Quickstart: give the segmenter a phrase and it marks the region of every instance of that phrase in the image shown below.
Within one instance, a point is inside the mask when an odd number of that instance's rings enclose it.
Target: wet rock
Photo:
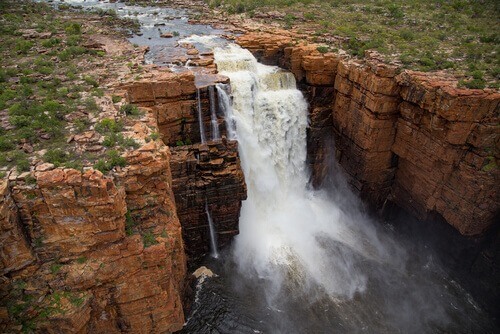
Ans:
[[[212,277],[216,276],[211,270],[204,266],[202,266],[195,270],[192,275],[197,279],[204,276],[205,277]]]

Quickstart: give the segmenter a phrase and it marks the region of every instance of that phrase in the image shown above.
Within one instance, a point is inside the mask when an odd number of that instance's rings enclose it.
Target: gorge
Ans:
[[[0,328],[9,333],[28,329],[21,315],[36,320],[30,330],[43,332],[224,333],[291,333],[372,332],[380,333],[495,332],[498,271],[498,170],[496,166],[500,93],[495,89],[475,90],[456,88],[454,79],[443,74],[413,72],[383,63],[374,52],[361,62],[333,53],[320,53],[316,44],[296,41],[285,33],[246,32],[232,42],[220,37],[223,31],[210,29],[206,36],[191,35],[209,28],[188,24],[183,11],[90,1],[83,6],[109,6],[125,17],[132,10],[145,13],[144,31],[130,40],[151,46],[145,56],[144,75],[112,82],[108,90],[146,113],[140,119],[126,120],[126,126],[141,146],[123,153],[128,165],[112,169],[108,174],[87,167],[82,171],[37,163],[28,174],[11,173],[1,182],[2,300],[27,305],[26,299],[39,301],[16,316],[10,303],[0,305]],[[179,36],[163,45],[160,30],[163,16],[172,16]],[[210,268],[194,284],[185,278],[201,264]],[[91,135],[73,138],[78,145],[94,146]],[[445,244],[428,249],[428,238]],[[45,309],[61,308],[41,318]]]

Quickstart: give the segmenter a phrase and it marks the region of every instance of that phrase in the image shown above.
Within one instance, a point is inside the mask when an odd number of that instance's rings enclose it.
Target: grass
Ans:
[[[119,152],[115,150],[110,150],[106,152],[106,157],[102,159],[100,159],[95,163],[94,168],[102,172],[103,173],[105,173],[112,170],[113,168],[118,167],[125,167],[127,163],[126,159],[123,157],[121,157]]]
[[[60,6],[62,13],[43,3],[11,0],[0,2],[0,32],[2,39],[0,46],[0,109],[6,119],[0,127],[0,170],[16,169],[19,173],[29,171],[31,166],[32,157],[38,157],[58,167],[74,168],[78,169],[95,164],[102,171],[108,171],[117,166],[124,166],[126,161],[119,155],[126,149],[139,147],[137,142],[122,135],[124,121],[106,119],[95,125],[95,130],[106,136],[104,144],[109,150],[90,159],[85,154],[73,149],[74,145],[65,141],[70,135],[78,134],[91,129],[91,118],[98,116],[101,111],[94,98],[105,96],[104,88],[99,87],[103,78],[92,73],[92,69],[97,69],[105,65],[102,59],[107,53],[97,50],[85,48],[89,33],[94,28],[84,24],[85,18],[94,14],[79,12],[74,16],[75,9],[70,6]],[[119,18],[109,12],[96,13],[103,19],[97,24],[105,26],[113,25],[128,26],[130,22],[121,22]],[[21,29],[34,29],[39,33],[51,33],[47,38],[23,38]],[[135,106],[125,105],[123,109],[124,116],[134,117],[142,114]],[[121,102],[122,97],[112,96],[113,103]],[[79,118],[69,117],[79,113]]]
[[[158,240],[157,242],[155,235],[150,231],[147,231],[142,235],[143,239],[143,243],[145,248],[149,247],[153,245],[158,244]]]
[[[130,212],[131,211],[127,211],[125,215],[126,220],[125,221],[125,231],[127,236],[129,236],[133,234],[134,233],[134,229],[137,225],[136,221],[135,221]]]
[[[280,22],[285,29],[295,28],[313,35],[316,42],[326,44],[332,49],[344,49],[354,57],[363,58],[366,50],[376,50],[385,56],[386,60],[399,62],[403,68],[425,71],[445,70],[465,78],[461,85],[471,88],[493,87],[498,89],[500,74],[500,2],[493,0],[476,1],[468,0],[321,0],[205,0],[213,8],[218,8],[230,13],[246,13],[252,17],[256,11],[263,13],[276,10],[284,15]],[[477,78],[477,73],[481,73],[481,78]]]

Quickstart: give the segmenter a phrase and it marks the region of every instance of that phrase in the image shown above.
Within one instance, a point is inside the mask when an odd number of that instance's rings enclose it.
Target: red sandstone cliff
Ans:
[[[207,138],[210,138],[210,98],[207,86],[196,87],[193,72],[180,73],[172,73],[159,70],[149,79],[126,84],[120,87],[125,91],[129,101],[148,109],[158,123],[160,135],[164,142],[172,146],[172,156],[170,160],[177,211],[180,221],[189,264],[193,264],[209,252],[210,239],[208,223],[205,206],[208,204],[214,224],[220,248],[227,245],[238,232],[238,223],[241,201],[246,198],[246,187],[239,159],[236,141],[229,141],[224,138],[216,141],[208,140],[207,144],[200,144],[200,129],[198,119],[198,101],[200,106]],[[223,136],[225,135],[224,115],[218,114],[219,127]],[[211,84],[218,82],[227,82],[227,77],[213,76]],[[212,101],[215,106],[218,101]],[[211,98],[217,98],[216,94]]]
[[[174,201],[169,163],[170,154],[168,148],[158,139],[143,145],[138,149],[124,154],[129,165],[108,176],[92,169],[82,172],[72,169],[55,168],[47,164],[39,165],[31,177],[28,173],[18,176],[12,174],[9,180],[3,180],[0,185],[1,272],[3,281],[1,295],[6,304],[0,308],[0,328],[5,332],[16,332],[27,329],[50,333],[117,333],[125,331],[136,333],[158,333],[173,332],[183,327],[184,319],[180,296],[186,269],[182,237]],[[138,122],[134,128],[138,138],[148,135],[151,130]],[[33,176],[37,182],[28,181]]]
[[[499,107],[500,95],[497,91],[457,89],[456,80],[441,73],[432,74],[400,70],[394,66],[384,65],[375,54],[369,55],[366,61],[352,61],[332,53],[321,54],[315,45],[292,45],[292,38],[267,34],[255,33],[240,37],[237,42],[252,52],[264,63],[278,65],[292,72],[310,102],[309,158],[314,172],[315,182],[319,182],[324,167],[323,158],[328,142],[324,139],[333,133],[335,139],[336,157],[348,175],[350,184],[367,200],[379,207],[388,199],[423,219],[439,214],[464,235],[478,235],[490,227],[499,209],[498,178],[500,173],[496,163],[499,158]]]

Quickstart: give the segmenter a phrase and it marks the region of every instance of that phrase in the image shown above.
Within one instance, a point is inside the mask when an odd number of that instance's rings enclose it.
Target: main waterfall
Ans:
[[[368,228],[359,229],[350,218],[322,193],[307,190],[308,176],[305,163],[306,151],[307,103],[296,85],[294,76],[275,67],[259,64],[251,53],[234,45],[224,49],[215,49],[215,59],[220,73],[229,77],[231,81],[234,114],[242,164],[248,188],[248,199],[243,203],[240,219],[240,234],[236,240],[234,253],[241,271],[249,271],[272,283],[272,293],[279,293],[284,284],[292,283],[305,291],[312,287],[318,287],[332,297],[351,297],[357,291],[363,291],[366,284],[366,277],[360,270],[353,254],[382,261],[383,255],[374,231]],[[343,245],[334,248],[337,252],[332,255],[332,245]]]

